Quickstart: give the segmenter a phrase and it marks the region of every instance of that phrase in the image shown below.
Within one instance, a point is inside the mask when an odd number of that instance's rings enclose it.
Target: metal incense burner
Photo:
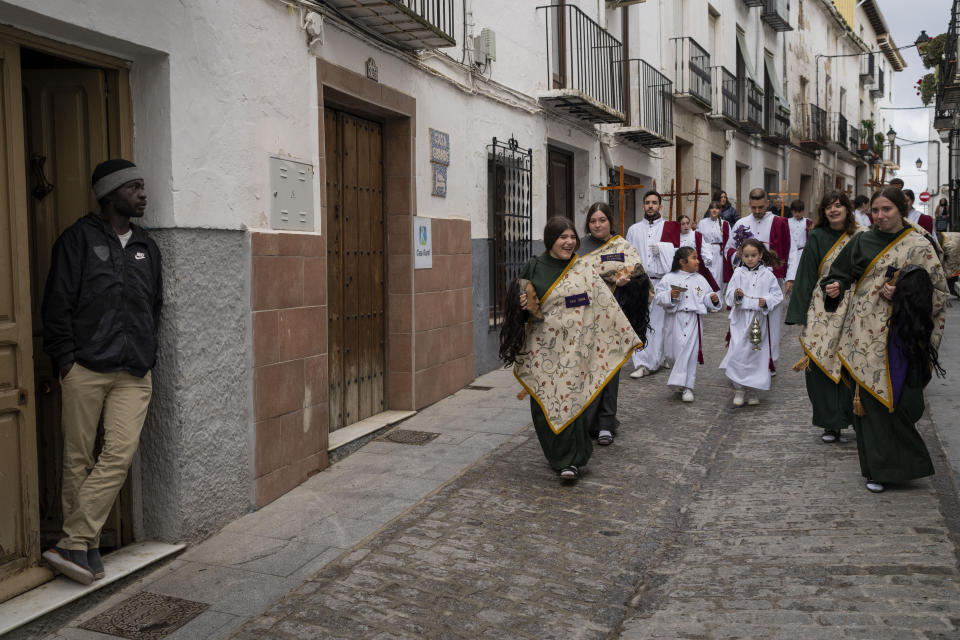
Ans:
[[[760,350],[762,341],[762,331],[758,313],[755,313],[751,322],[749,329],[749,338],[750,342],[753,346],[753,350]]]

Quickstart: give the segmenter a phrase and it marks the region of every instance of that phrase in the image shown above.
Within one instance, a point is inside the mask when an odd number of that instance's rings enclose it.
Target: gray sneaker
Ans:
[[[102,559],[98,548],[97,548],[87,550],[87,563],[96,581],[105,577],[105,571]]]
[[[56,546],[42,553],[43,558],[57,571],[80,584],[87,585],[93,582],[94,576],[87,562],[87,552],[80,550],[68,550]]]

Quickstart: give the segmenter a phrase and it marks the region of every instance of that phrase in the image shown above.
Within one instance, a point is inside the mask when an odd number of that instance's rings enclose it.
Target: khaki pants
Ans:
[[[100,532],[123,484],[136,451],[152,392],[151,372],[141,379],[126,372],[97,373],[75,363],[62,381],[62,423],[64,446],[62,496],[63,536],[57,546],[72,550],[85,550],[99,547]],[[104,424],[104,444],[99,457],[94,461],[94,448],[101,411]]]

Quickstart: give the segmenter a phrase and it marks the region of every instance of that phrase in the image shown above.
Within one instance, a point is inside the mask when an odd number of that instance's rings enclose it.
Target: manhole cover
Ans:
[[[379,439],[396,443],[405,444],[423,445],[441,435],[437,433],[418,431],[399,429],[395,429],[384,435]]]
[[[135,640],[147,640],[162,639],[205,611],[210,605],[149,592],[141,592],[83,623],[80,628],[88,630]]]

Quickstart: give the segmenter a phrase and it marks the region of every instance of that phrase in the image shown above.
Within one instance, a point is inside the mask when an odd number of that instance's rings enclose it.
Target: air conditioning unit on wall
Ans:
[[[491,29],[487,28],[483,28],[478,36],[473,37],[474,50],[479,64],[480,60],[489,61],[496,61],[496,33]]]

